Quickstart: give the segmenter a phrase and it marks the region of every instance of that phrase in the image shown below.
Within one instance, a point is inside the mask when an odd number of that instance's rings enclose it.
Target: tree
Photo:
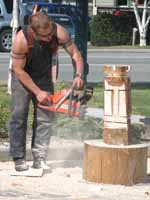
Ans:
[[[13,0],[13,15],[11,23],[12,31],[12,41],[13,41],[19,27],[19,0]],[[12,60],[10,56],[9,68],[8,77],[8,94],[11,94],[11,76]]]
[[[136,0],[132,2],[135,16],[136,17],[136,21],[138,26],[140,37],[140,46],[146,46],[146,35],[148,27],[148,26],[150,19],[150,14],[149,16],[148,9],[150,8],[148,8],[150,4],[150,1],[148,0],[144,0],[144,3],[141,14],[140,11],[142,9],[139,9],[138,2],[138,0]]]

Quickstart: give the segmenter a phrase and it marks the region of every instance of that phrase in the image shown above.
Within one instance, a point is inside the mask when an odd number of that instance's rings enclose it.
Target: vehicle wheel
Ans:
[[[12,30],[10,29],[6,29],[8,30],[3,30],[0,34],[0,51],[5,52],[10,52],[12,43]]]

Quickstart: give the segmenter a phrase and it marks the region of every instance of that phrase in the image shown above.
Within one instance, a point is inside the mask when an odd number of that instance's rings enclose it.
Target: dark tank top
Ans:
[[[28,49],[29,49],[27,57],[27,61],[25,66],[25,70],[30,76],[34,82],[34,83],[38,85],[40,89],[48,91],[53,92],[53,87],[51,74],[52,60],[52,54],[58,47],[58,40],[56,35],[55,33],[52,37],[52,40],[49,42],[44,42],[39,40],[35,40],[33,37],[33,34],[30,27],[28,26],[27,26],[22,29],[26,39],[27,39],[28,45]],[[53,25],[55,29],[56,29],[56,25],[54,23]]]

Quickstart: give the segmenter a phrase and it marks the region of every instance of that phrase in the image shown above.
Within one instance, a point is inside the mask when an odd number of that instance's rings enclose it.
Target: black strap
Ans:
[[[22,30],[27,41],[28,43],[28,33],[27,32],[28,26],[24,26],[22,29]]]

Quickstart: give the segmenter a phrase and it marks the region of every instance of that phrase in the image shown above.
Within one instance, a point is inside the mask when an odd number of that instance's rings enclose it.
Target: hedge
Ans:
[[[112,13],[108,13],[104,12],[106,13],[98,13],[98,15],[94,16],[90,24],[91,34],[91,43],[94,45],[101,46],[120,45],[131,45],[132,43],[132,35],[133,27],[137,27],[135,18],[134,13],[123,13],[118,16],[116,16]],[[136,42],[138,42],[139,38],[139,36],[138,35]]]

